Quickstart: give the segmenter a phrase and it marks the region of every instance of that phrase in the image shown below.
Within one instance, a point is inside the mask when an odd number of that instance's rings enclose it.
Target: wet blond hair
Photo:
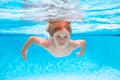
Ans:
[[[49,21],[48,27],[46,31],[51,35],[49,36],[53,36],[54,33],[61,30],[66,29],[71,35],[71,28],[70,24],[72,23],[65,21],[51,21],[50,23]]]

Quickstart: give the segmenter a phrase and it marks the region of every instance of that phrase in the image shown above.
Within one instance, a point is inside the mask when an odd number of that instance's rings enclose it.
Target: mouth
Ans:
[[[59,44],[63,44],[65,43],[61,43]]]
[[[62,42],[58,44],[63,45],[66,43]]]

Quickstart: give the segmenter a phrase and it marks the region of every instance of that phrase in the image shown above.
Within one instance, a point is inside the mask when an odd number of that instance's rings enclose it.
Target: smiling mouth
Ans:
[[[61,43],[59,44],[63,44],[65,43]]]
[[[60,42],[62,43],[58,43],[61,45],[66,44],[64,43]]]

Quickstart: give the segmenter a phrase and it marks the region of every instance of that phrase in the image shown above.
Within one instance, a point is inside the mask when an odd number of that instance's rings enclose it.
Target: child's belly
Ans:
[[[62,57],[69,56],[71,52],[72,51],[61,51],[63,50],[59,51],[52,50],[50,51],[51,55],[52,55],[56,57]]]

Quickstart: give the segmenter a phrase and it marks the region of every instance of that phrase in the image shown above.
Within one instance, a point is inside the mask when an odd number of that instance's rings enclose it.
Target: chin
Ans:
[[[65,48],[64,45],[60,45],[59,48],[60,49],[64,49]]]
[[[65,44],[59,44],[59,46],[65,46]]]

